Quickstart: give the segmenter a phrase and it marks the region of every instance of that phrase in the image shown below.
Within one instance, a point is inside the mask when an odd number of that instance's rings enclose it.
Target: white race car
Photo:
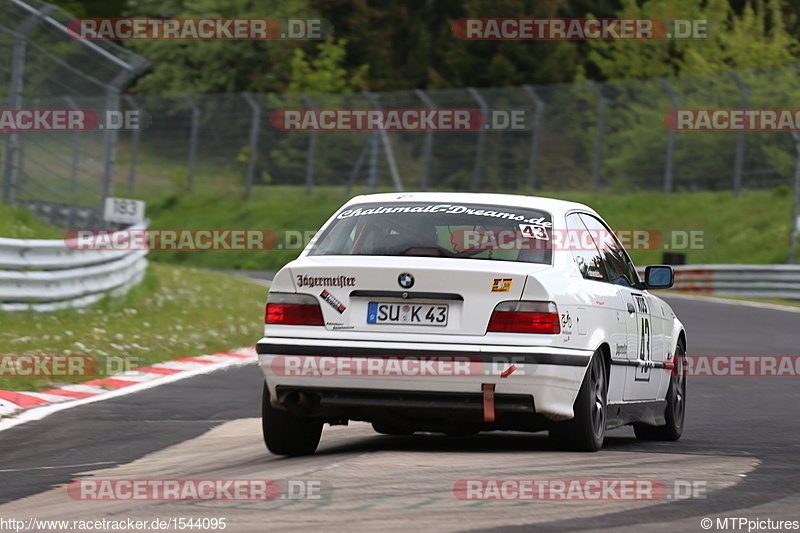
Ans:
[[[495,194],[448,193],[397,193],[360,196],[349,201],[327,221],[303,252],[275,275],[266,306],[265,335],[256,345],[264,375],[263,430],[267,449],[279,455],[306,455],[316,451],[324,424],[346,424],[350,419],[370,422],[378,433],[409,434],[418,431],[465,435],[491,430],[547,431],[556,449],[600,450],[607,429],[632,424],[638,439],[677,440],[683,431],[686,379],[677,372],[686,348],[686,332],[668,304],[647,290],[671,287],[674,275],[671,266],[647,266],[643,282],[621,244],[598,214],[585,205],[546,198]]]

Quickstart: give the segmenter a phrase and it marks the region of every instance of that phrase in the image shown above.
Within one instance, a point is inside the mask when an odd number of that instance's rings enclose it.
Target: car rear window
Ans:
[[[375,203],[354,205],[339,213],[332,224],[322,233],[308,255],[425,256],[526,262],[550,264],[552,256],[552,217],[549,213],[533,209],[473,204],[411,203]]]

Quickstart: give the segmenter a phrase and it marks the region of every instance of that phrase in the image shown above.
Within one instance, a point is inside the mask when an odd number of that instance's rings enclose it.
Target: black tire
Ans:
[[[270,405],[269,391],[265,383],[262,404],[262,427],[265,444],[269,451],[277,455],[294,456],[312,455],[316,450],[320,441],[323,424],[322,420],[315,418],[297,416],[285,410],[276,409]]]
[[[378,422],[373,422],[372,425],[373,429],[378,433],[387,435],[398,436],[406,436],[413,435],[414,431],[411,429],[404,429],[388,425]]]
[[[633,424],[635,435],[639,440],[660,441],[676,441],[681,437],[684,425],[686,405],[686,378],[685,365],[683,361],[685,350],[682,344],[677,344],[675,356],[676,370],[671,376],[669,388],[666,395],[667,403],[665,414],[666,424],[662,426],[654,426],[642,423]]]
[[[549,436],[552,444],[556,449],[574,451],[596,451],[602,448],[605,436],[607,413],[607,399],[608,383],[606,370],[601,351],[596,351],[590,362],[574,405],[574,417],[569,420],[556,423],[549,428]]]
[[[467,438],[472,437],[478,434],[479,432],[478,430],[467,428],[459,428],[451,430],[445,432],[445,435],[452,438]]]

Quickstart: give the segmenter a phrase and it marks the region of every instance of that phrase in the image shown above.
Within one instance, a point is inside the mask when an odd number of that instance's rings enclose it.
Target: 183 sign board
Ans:
[[[114,223],[135,224],[144,221],[145,201],[111,197],[107,197],[105,200],[103,217],[105,221]]]

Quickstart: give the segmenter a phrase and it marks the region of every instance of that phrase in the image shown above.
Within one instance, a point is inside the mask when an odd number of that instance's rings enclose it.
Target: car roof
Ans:
[[[531,208],[549,212],[554,215],[562,215],[570,211],[576,210],[596,213],[592,208],[580,203],[544,197],[508,194],[485,193],[447,192],[396,192],[394,193],[382,193],[356,196],[346,203],[347,207],[363,203],[400,203],[412,201],[451,203],[455,202],[493,205],[495,206]]]

